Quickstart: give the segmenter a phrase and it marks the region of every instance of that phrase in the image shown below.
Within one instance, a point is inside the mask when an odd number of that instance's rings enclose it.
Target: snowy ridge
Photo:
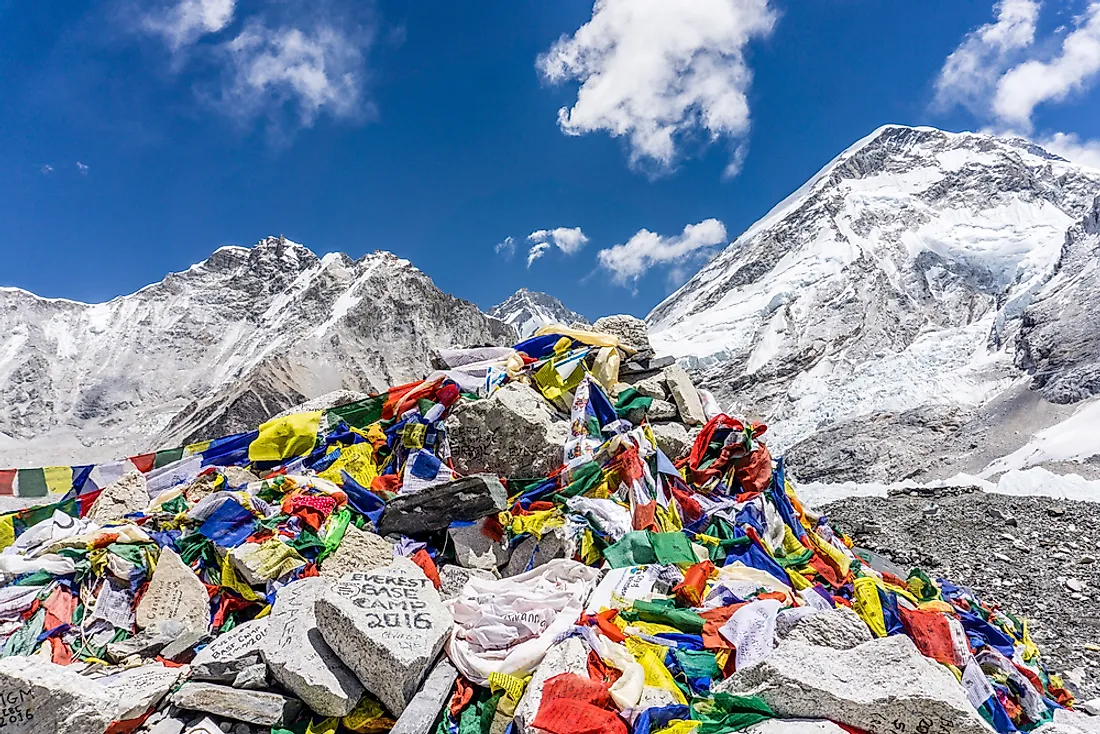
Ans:
[[[837,423],[935,405],[973,411],[1021,377],[1015,351],[1024,317],[1058,269],[1068,232],[1090,212],[1100,187],[1100,172],[1069,163],[1024,140],[892,125],[881,128],[849,148],[755,224],[648,315],[651,340],[657,352],[677,357],[726,403],[743,412],[770,419],[772,442],[782,451]]]
[[[440,292],[424,274],[390,253],[375,252],[356,261],[340,253],[319,258],[303,245],[270,236],[251,248],[221,247],[206,260],[136,292],[98,305],[42,298],[18,289],[0,289],[0,466],[29,466],[66,460],[77,463],[110,459],[247,428],[294,404],[339,389],[369,393],[428,373],[432,349],[466,343],[510,343],[514,332],[482,314],[473,305]]]
[[[531,291],[522,287],[506,300],[490,309],[487,314],[514,327],[522,338],[526,338],[543,326],[554,323],[569,325],[575,322],[588,325],[588,320],[583,316],[569,309],[559,299],[544,293]]]

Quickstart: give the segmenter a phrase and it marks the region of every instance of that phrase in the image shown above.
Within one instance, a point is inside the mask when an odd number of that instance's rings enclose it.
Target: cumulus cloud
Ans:
[[[1012,68],[999,80],[993,103],[994,113],[1003,121],[1030,129],[1033,111],[1039,105],[1047,101],[1060,102],[1072,93],[1084,90],[1091,86],[1100,72],[1100,2],[1092,2],[1074,30],[1066,35],[1057,54],[1048,60],[1031,59]]]
[[[231,60],[229,80],[223,91],[223,101],[237,114],[250,117],[289,105],[297,111],[302,126],[311,126],[320,112],[325,111],[336,117],[350,116],[358,110],[361,99],[363,58],[359,47],[343,32],[329,25],[320,24],[308,32],[295,27],[270,27],[258,21],[250,21],[242,32],[224,46]]]
[[[502,254],[509,259],[514,254],[515,248],[515,241],[513,236],[507,236],[504,240],[496,245],[494,249],[495,249],[496,254]]]
[[[580,83],[575,103],[558,111],[559,128],[569,136],[602,131],[629,141],[631,164],[654,164],[658,170],[667,170],[676,161],[683,138],[699,132],[711,140],[722,138],[733,141],[746,135],[751,124],[747,95],[753,77],[744,55],[749,41],[769,35],[778,19],[768,0],[595,0],[592,18],[571,36],[562,36],[536,63],[543,78],[553,84],[574,80]]]
[[[529,250],[527,260],[527,268],[530,268],[532,264],[549,250],[551,246],[549,242],[541,242],[532,246]]]
[[[222,31],[232,22],[235,10],[236,0],[176,0],[178,1],[143,16],[142,25],[146,31],[163,37],[165,41],[174,51],[198,41],[204,35]]]
[[[572,255],[579,251],[588,243],[589,239],[579,227],[568,228],[564,227],[560,227],[550,230],[537,230],[528,235],[527,240],[534,243],[545,243],[550,242],[561,250],[565,255]]]
[[[635,282],[653,266],[674,265],[669,277],[675,280],[683,276],[685,263],[702,258],[712,253],[714,248],[727,243],[726,227],[719,220],[711,218],[696,224],[688,224],[680,235],[665,237],[645,229],[640,230],[626,242],[600,251],[598,257],[599,264],[611,273],[614,280],[623,285]]]
[[[1082,140],[1077,134],[1057,132],[1052,135],[1036,140],[1038,144],[1047,150],[1075,163],[1100,169],[1100,140]]]

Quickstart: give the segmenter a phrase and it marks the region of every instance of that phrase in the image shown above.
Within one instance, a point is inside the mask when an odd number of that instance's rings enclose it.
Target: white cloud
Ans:
[[[959,103],[977,112],[985,112],[1000,75],[1008,68],[1014,53],[1033,44],[1040,7],[1038,0],[1003,0],[995,6],[996,20],[968,34],[958,48],[948,56],[936,82],[937,101],[943,108]]]
[[[247,117],[273,113],[287,105],[296,107],[301,125],[309,127],[322,110],[338,117],[350,116],[359,110],[363,78],[362,55],[359,46],[341,31],[329,25],[321,24],[308,33],[294,26],[273,28],[258,21],[250,21],[239,35],[224,46],[231,59],[229,81],[223,91],[223,101],[235,114]]]
[[[49,175],[54,171],[54,167],[50,164],[47,163],[42,166],[40,170],[43,175]]]
[[[598,252],[598,259],[601,266],[611,272],[614,280],[621,284],[635,282],[652,267],[669,264],[673,265],[673,277],[678,278],[683,272],[685,263],[708,255],[716,247],[727,243],[726,227],[719,220],[711,218],[697,224],[687,225],[680,235],[664,237],[645,229],[639,231],[625,243]]]
[[[496,245],[494,249],[496,254],[502,254],[509,259],[514,254],[515,248],[515,241],[513,236],[507,236],[504,240]]]
[[[589,238],[584,234],[580,227],[567,228],[559,227],[551,230],[538,230],[528,235],[527,240],[536,243],[551,242],[565,254],[570,255],[574,254],[580,250],[589,242]]]
[[[1075,163],[1100,169],[1100,140],[1081,140],[1077,134],[1057,132],[1052,135],[1035,141],[1045,149]]]
[[[163,37],[165,41],[174,51],[195,42],[204,35],[221,31],[231,23],[235,12],[236,0],[179,0],[157,12],[146,14],[142,20],[142,25],[146,31]]]
[[[1092,2],[1076,28],[1064,37],[1058,55],[1045,61],[1030,59],[1008,71],[999,81],[993,103],[994,113],[1003,121],[1030,129],[1032,113],[1037,106],[1048,101],[1060,102],[1073,92],[1081,91],[1091,86],[1100,70],[1100,2]]]
[[[527,260],[527,268],[530,268],[533,263],[547,252],[551,246],[549,242],[541,242],[532,246],[529,250]]]
[[[89,170],[89,166],[77,160],[76,165],[78,170],[81,175],[86,175]]]
[[[574,136],[600,131],[629,139],[632,164],[652,163],[665,171],[676,162],[683,137],[700,131],[712,140],[742,138],[751,127],[747,93],[753,75],[745,60],[745,48],[752,39],[768,36],[778,19],[768,0],[595,0],[592,18],[571,36],[563,36],[536,61],[539,72],[552,84],[576,79],[580,84],[575,104],[559,109],[558,120],[561,131]]]

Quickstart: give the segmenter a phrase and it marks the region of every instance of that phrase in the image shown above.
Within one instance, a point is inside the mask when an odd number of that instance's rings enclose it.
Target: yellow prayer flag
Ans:
[[[211,441],[204,441],[186,445],[184,448],[183,455],[185,457],[201,453],[207,450],[213,442]]]
[[[73,480],[72,468],[68,466],[56,466],[52,467],[45,467],[43,470],[46,484],[51,494],[65,494],[72,488]]]
[[[0,517],[0,552],[13,544],[15,540],[15,535],[12,515],[4,515]]]
[[[527,685],[528,679],[521,678],[512,675],[493,671],[489,674],[488,679],[491,691],[503,690],[506,696],[515,702],[519,701],[523,694]]]
[[[861,577],[854,580],[853,608],[868,626],[874,635],[880,638],[886,636],[887,632],[884,615],[878,593],[878,587],[874,578],[868,577]]]
[[[253,462],[277,461],[305,455],[314,449],[323,411],[311,411],[277,418],[261,424],[258,437],[249,445],[249,460]]]
[[[319,476],[339,485],[344,481],[340,471],[346,471],[350,477],[362,487],[369,488],[378,473],[372,445],[368,443],[358,443],[340,448],[340,455],[329,468],[319,474]]]

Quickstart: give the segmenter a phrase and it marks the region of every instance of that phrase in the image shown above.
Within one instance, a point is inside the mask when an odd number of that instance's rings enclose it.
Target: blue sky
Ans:
[[[566,0],[483,3],[310,0],[73,0],[69,2],[0,1],[0,283],[51,296],[98,302],[128,292],[207,257],[216,247],[282,233],[318,252],[391,250],[426,271],[441,288],[488,308],[521,286],[552,293],[591,318],[612,311],[643,315],[704,261],[851,143],[885,123],[926,124],[953,130],[984,129],[1025,133],[1080,161],[1100,166],[1100,99],[1094,85],[1100,59],[1100,1],[1046,0],[884,2],[880,0],[604,0]],[[530,248],[540,242],[539,257],[528,267]]]

